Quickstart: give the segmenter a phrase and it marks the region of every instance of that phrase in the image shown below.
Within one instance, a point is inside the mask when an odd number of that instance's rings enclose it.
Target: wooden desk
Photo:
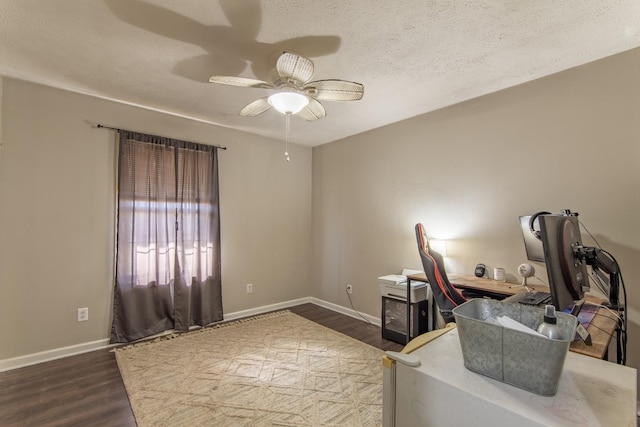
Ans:
[[[612,337],[615,332],[618,323],[606,309],[600,308],[596,313],[591,323],[587,329],[591,335],[592,342],[592,346],[587,346],[582,340],[573,342],[570,346],[570,350],[574,352],[601,359],[605,358]],[[448,277],[451,283],[458,289],[476,291],[480,293],[486,293],[490,296],[497,295],[503,295],[506,303],[509,297],[526,291],[524,287],[511,283],[503,282],[471,276],[454,274],[450,274]],[[407,286],[408,290],[410,286],[410,281],[427,281],[425,273],[419,273],[407,276]],[[537,291],[549,292],[549,287],[542,285],[528,285],[530,289]],[[602,301],[594,297],[589,296],[585,299],[589,302],[600,303]]]

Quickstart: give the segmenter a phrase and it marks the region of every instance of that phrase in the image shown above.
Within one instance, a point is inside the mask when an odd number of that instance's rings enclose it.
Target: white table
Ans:
[[[457,329],[453,328],[414,350],[420,337],[410,343],[404,350],[420,358],[421,366],[411,367],[384,357],[383,423],[384,427],[441,426],[616,426],[636,426],[637,397],[636,380],[637,373],[635,369],[571,352],[567,356],[556,396],[546,397],[535,394],[470,371],[464,367]]]

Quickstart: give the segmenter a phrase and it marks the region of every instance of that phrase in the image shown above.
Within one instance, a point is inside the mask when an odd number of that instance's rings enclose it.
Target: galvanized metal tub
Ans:
[[[535,330],[543,320],[544,310],[540,308],[487,299],[473,299],[453,309],[459,335],[465,367],[470,370],[540,395],[550,396],[556,394],[563,366],[570,344],[574,340],[577,323],[576,317],[565,313],[557,313],[557,324],[561,330],[560,339],[555,340],[542,336],[538,336],[494,324],[490,319],[500,316],[507,316]]]

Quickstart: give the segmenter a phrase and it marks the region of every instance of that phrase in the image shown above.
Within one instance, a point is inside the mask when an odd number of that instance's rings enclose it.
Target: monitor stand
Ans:
[[[584,341],[585,345],[590,346],[592,345],[592,341],[590,333],[585,329],[579,321],[577,324],[576,331],[582,340]],[[576,317],[576,320],[584,304],[584,298],[575,303],[572,309],[570,314]]]

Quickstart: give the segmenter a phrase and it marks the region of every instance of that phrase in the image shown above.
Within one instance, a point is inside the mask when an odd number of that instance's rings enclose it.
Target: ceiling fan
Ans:
[[[313,121],[326,116],[326,110],[319,101],[353,101],[361,99],[364,93],[364,88],[362,84],[343,80],[334,79],[310,81],[314,74],[314,65],[310,59],[288,52],[283,52],[278,58],[274,69],[271,73],[271,82],[248,78],[231,76],[213,76],[208,80],[213,83],[252,88],[270,89],[274,92],[268,96],[255,100],[244,107],[240,112],[241,116],[252,117],[260,114],[273,107],[280,112],[287,115],[294,115],[308,121]]]

